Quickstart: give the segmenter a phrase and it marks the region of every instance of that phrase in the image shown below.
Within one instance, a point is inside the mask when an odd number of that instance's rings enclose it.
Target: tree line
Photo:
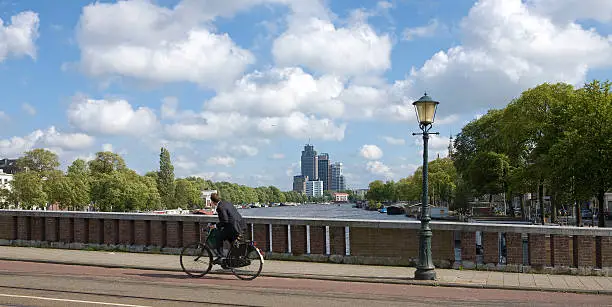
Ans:
[[[40,208],[48,204],[57,204],[61,209],[74,210],[82,210],[91,206],[97,211],[127,212],[182,208],[200,208],[204,206],[204,201],[201,197],[201,190],[217,190],[222,198],[235,204],[295,202],[305,202],[310,199],[300,193],[291,191],[284,192],[273,186],[263,186],[255,188],[228,182],[214,182],[198,177],[175,178],[169,151],[161,147],[159,170],[147,172],[144,176],[127,167],[125,161],[120,155],[108,151],[98,152],[93,160],[87,162],[82,159],[75,159],[65,172],[59,169],[60,163],[57,155],[49,150],[37,149],[25,152],[17,161],[18,172],[14,174],[10,189],[0,189],[0,207],[7,208],[12,206],[24,209]]]
[[[547,215],[555,222],[560,205],[580,203],[596,198],[599,212],[605,212],[604,196],[612,187],[612,83],[595,80],[579,88],[563,83],[545,83],[525,91],[504,108],[489,110],[485,115],[466,124],[455,139],[451,156],[445,163],[448,168],[443,172],[434,172],[435,165],[444,159],[431,161],[429,186],[430,196],[443,201],[450,201],[455,208],[467,207],[471,198],[487,195],[491,198],[497,194],[507,195],[506,200],[529,193],[538,195],[539,219],[542,223]],[[413,175],[396,182],[371,182],[368,198],[374,200],[420,200],[420,169]],[[550,198],[550,206],[545,208],[544,189]],[[520,197],[521,215],[525,216],[524,198]],[[581,216],[579,204],[575,208],[579,225]],[[603,227],[605,223],[603,214],[599,214],[599,226]]]

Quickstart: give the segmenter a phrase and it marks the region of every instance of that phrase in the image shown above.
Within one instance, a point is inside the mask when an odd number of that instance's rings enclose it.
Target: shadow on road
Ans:
[[[205,276],[201,277],[192,277],[185,274],[175,273],[146,273],[132,274],[130,273],[126,275],[128,275],[145,277],[156,278],[178,279],[185,280],[209,279],[220,280],[227,279],[222,276],[216,275],[211,275],[209,274]]]

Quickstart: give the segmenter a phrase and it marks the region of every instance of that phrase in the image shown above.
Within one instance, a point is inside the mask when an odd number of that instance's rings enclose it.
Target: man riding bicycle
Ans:
[[[218,230],[216,245],[215,247],[218,253],[218,257],[212,262],[215,264],[222,264],[223,254],[223,245],[224,241],[228,241],[229,243],[233,243],[246,229],[246,224],[237,210],[233,205],[233,204],[227,201],[222,201],[217,193],[213,193],[211,196],[211,200],[216,209],[219,221],[215,226]]]

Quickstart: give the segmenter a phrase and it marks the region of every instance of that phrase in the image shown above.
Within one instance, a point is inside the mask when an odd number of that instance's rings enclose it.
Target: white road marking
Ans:
[[[100,302],[93,301],[75,300],[68,299],[52,298],[47,297],[29,296],[21,295],[5,294],[1,294],[0,292],[0,296],[6,297],[23,298],[43,300],[58,301],[78,303],[94,304],[103,305],[121,306],[130,307],[150,307],[152,306],[140,305],[136,305],[116,303]]]

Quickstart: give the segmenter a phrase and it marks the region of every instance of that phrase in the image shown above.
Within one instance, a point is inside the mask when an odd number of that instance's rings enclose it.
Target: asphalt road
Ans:
[[[6,306],[212,306],[415,306],[447,305],[452,306],[612,306],[612,296],[542,292],[419,286],[373,283],[355,283],[301,279],[273,278],[260,277],[253,281],[241,281],[230,275],[212,275],[199,279],[189,278],[184,273],[127,269],[114,269],[95,267],[7,261],[0,261],[0,305]]]

